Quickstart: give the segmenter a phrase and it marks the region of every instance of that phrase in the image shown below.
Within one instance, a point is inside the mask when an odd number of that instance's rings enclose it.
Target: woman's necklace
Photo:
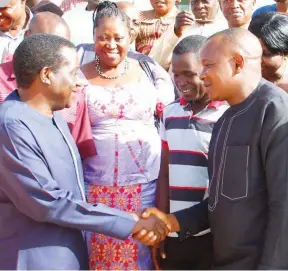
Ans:
[[[100,61],[97,55],[96,54],[95,61],[95,66],[96,70],[100,76],[101,77],[105,79],[117,79],[122,76],[126,75],[128,70],[129,70],[129,62],[126,57],[125,59],[124,68],[123,72],[119,75],[113,76],[109,76],[102,72],[101,70]]]

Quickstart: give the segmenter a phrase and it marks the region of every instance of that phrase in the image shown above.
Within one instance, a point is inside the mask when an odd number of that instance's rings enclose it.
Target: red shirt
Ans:
[[[79,91],[75,96],[75,98],[71,107],[66,109],[61,110],[62,116],[67,122],[71,133],[75,141],[82,159],[93,156],[97,154],[92,134],[90,121],[83,91]],[[13,62],[9,61],[0,65],[0,103],[3,103],[7,96],[17,88],[15,75],[13,69]]]

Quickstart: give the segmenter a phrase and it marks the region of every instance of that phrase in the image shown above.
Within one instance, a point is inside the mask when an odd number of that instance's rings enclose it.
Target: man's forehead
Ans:
[[[11,4],[14,4],[11,2],[15,2],[12,0],[0,0],[0,8],[3,8]]]
[[[189,52],[178,55],[179,54],[173,54],[172,59],[172,67],[183,70],[191,69],[192,67],[192,70],[197,70],[201,65],[199,54],[200,53]]]

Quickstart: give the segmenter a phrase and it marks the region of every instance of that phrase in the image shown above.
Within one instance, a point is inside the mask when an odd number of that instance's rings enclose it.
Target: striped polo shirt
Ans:
[[[201,111],[195,115],[192,112],[191,104],[186,102],[182,97],[165,108],[163,114],[160,124],[160,134],[162,141],[162,147],[169,149],[169,169],[170,211],[171,213],[191,206],[203,200],[209,185],[208,170],[207,171],[208,161],[208,149],[213,128],[215,123],[222,115],[228,107],[227,103],[214,101],[209,104]]]

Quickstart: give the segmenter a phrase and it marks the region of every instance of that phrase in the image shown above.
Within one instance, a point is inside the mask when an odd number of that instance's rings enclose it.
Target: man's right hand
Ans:
[[[193,25],[195,22],[195,18],[193,14],[189,12],[185,11],[183,11],[177,14],[175,22],[174,31],[175,35],[179,38],[181,37],[184,30],[186,28],[189,26]]]

